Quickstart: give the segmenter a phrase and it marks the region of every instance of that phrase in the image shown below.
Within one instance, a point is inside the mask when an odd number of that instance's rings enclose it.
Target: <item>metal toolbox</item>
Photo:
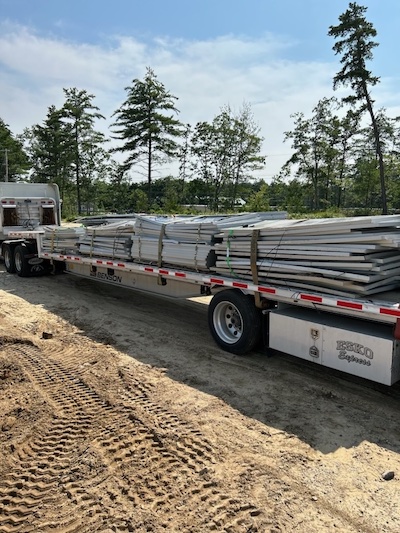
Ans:
[[[387,385],[391,385],[400,379],[400,344],[393,336],[393,326],[324,313],[315,310],[287,308],[270,312],[269,325],[269,347],[276,350],[366,379]]]

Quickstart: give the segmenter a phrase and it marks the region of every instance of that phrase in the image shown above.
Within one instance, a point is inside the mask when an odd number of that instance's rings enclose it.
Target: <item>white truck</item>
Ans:
[[[198,295],[213,295],[208,307],[208,324],[212,337],[221,348],[233,354],[246,354],[263,343],[268,349],[292,355],[314,363],[389,386],[400,380],[400,290],[382,292],[370,298],[335,296],[314,290],[300,290],[275,283],[257,283],[227,275],[222,276],[211,272],[200,272],[196,269],[184,269],[136,261],[86,255],[74,252],[59,253],[43,247],[43,222],[49,220],[57,225],[59,220],[58,201],[48,188],[38,197],[29,196],[27,200],[7,197],[1,200],[3,234],[7,237],[1,246],[7,272],[27,276],[54,271],[61,271],[126,288],[151,292],[166,296],[187,298]],[[36,217],[34,225],[31,210],[10,229],[11,211],[12,200],[22,207],[35,204],[43,217]]]
[[[59,190],[57,184],[1,182],[0,187],[0,242],[2,242],[2,255],[8,272],[16,272],[15,261],[21,266],[29,257],[31,264],[30,272],[48,270],[48,262],[38,257],[36,243],[10,237],[14,232],[34,230],[38,231],[45,226],[59,226],[61,222],[61,204]]]

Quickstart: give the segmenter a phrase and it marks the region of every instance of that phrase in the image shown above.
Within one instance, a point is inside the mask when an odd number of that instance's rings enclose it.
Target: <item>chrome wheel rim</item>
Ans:
[[[237,307],[230,302],[220,302],[215,308],[213,318],[214,328],[219,338],[227,344],[234,344],[239,341],[243,333],[243,321],[242,316]]]

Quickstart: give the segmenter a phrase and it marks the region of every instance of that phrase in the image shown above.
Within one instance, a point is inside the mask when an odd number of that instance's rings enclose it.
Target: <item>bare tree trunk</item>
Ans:
[[[152,173],[152,141],[151,136],[150,134],[148,145],[148,207],[149,211],[151,209],[152,197],[151,185]]]
[[[81,195],[80,172],[80,168],[79,145],[79,138],[78,127],[76,124],[75,129],[75,162],[76,182],[77,198],[78,210],[78,214],[81,214],[82,210],[81,205]]]
[[[382,149],[380,138],[379,130],[376,119],[374,113],[371,100],[368,92],[366,84],[363,84],[363,87],[365,94],[367,104],[367,108],[371,118],[373,129],[375,141],[375,146],[376,154],[378,158],[379,171],[381,191],[382,209],[382,214],[388,214],[387,202],[386,193],[385,174],[383,158]]]

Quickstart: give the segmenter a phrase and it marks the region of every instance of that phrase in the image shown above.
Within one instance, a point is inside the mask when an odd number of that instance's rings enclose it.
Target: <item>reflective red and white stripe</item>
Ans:
[[[255,285],[246,281],[205,275],[204,273],[180,271],[147,265],[115,261],[96,258],[88,258],[80,256],[58,254],[43,252],[41,257],[63,261],[69,261],[84,264],[97,265],[110,268],[116,268],[131,272],[137,272],[165,276],[211,286],[216,285],[231,288],[237,288],[251,292],[256,292],[273,297],[277,301],[284,300],[296,303],[301,301],[363,313],[368,313],[385,317],[389,317],[400,318],[400,309],[398,304],[383,306],[368,302],[342,299],[337,299],[332,296],[310,294],[279,287],[273,287],[261,285]]]

